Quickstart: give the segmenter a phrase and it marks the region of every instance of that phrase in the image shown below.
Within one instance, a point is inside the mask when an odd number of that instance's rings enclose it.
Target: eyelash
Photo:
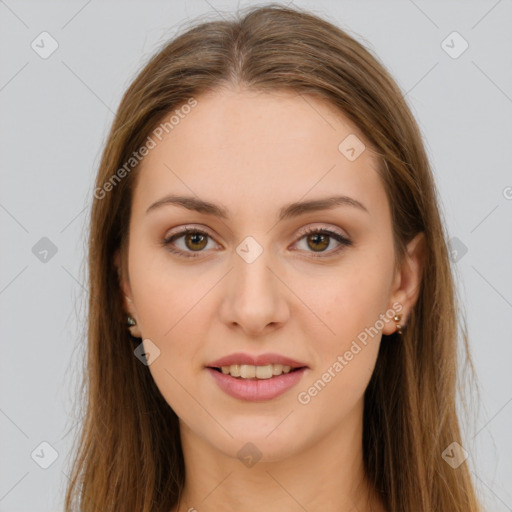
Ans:
[[[298,241],[312,234],[324,234],[334,239],[341,244],[339,247],[326,253],[321,253],[315,254],[313,251],[312,256],[315,258],[326,258],[337,254],[345,248],[345,247],[353,245],[353,242],[337,232],[328,229],[320,228],[309,228],[304,232],[302,233]],[[202,230],[195,228],[185,228],[185,229],[168,237],[163,240],[162,245],[166,247],[169,251],[180,256],[188,258],[193,258],[200,257],[203,251],[192,252],[174,248],[171,244],[176,240],[191,233],[198,234],[212,238],[209,234]]]

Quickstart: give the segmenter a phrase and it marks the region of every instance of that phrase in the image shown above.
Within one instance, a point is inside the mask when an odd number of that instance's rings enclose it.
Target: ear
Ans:
[[[396,273],[393,285],[391,298],[388,307],[392,308],[393,304],[398,303],[402,306],[401,310],[396,309],[398,315],[401,315],[400,325],[403,327],[407,325],[407,320],[418,299],[420,290],[426,252],[426,242],[424,232],[420,232],[408,243],[405,256],[399,272]],[[396,324],[393,320],[386,323],[382,333],[389,335],[396,331]]]
[[[123,296],[122,297],[123,308],[126,313],[126,316],[130,315],[136,322],[136,325],[129,327],[130,331],[134,337],[141,337],[136,309],[133,300],[130,283],[129,282],[128,273],[121,263],[121,256],[120,251],[118,248],[114,254],[114,264],[117,271],[118,279],[121,291]]]

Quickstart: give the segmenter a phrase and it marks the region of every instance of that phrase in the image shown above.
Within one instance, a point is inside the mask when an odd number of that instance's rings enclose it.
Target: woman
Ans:
[[[457,303],[435,185],[418,127],[396,84],[377,60],[357,42],[332,24],[304,11],[271,5],[252,9],[239,20],[202,23],[177,36],[151,59],[123,96],[102,157],[94,194],[89,251],[90,285],[86,416],[66,500],[66,510],[181,511],[281,510],[475,512],[480,510],[465,460],[456,410]]]

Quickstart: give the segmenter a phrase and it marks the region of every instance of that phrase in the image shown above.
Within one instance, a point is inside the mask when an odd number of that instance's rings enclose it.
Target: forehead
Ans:
[[[230,201],[242,202],[252,209],[252,201],[267,205],[276,202],[276,210],[285,202],[302,198],[313,199],[339,193],[354,197],[375,213],[387,208],[387,200],[377,170],[377,160],[368,146],[355,160],[347,158],[342,142],[348,139],[357,151],[361,150],[364,138],[357,128],[340,112],[326,102],[313,97],[285,91],[266,93],[246,90],[222,89],[198,96],[196,106],[180,116],[179,122],[162,134],[160,140],[154,137],[156,145],[143,160],[134,199],[134,210],[138,207],[144,208],[167,193],[178,192],[198,195],[203,199],[221,202],[229,208]]]

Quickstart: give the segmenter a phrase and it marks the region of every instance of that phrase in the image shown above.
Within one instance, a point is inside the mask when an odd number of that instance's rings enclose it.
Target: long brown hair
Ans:
[[[128,333],[114,254],[121,249],[124,273],[131,203],[138,167],[132,159],[165,116],[216,88],[236,84],[258,91],[288,90],[324,100],[357,125],[380,159],[379,171],[390,203],[397,267],[401,263],[406,245],[419,231],[426,236],[425,264],[420,293],[402,337],[383,336],[375,370],[365,393],[363,428],[363,452],[366,475],[390,512],[425,511],[480,512],[466,462],[454,470],[441,455],[452,442],[462,443],[456,404],[458,388],[457,369],[463,361],[471,370],[466,329],[460,336],[467,360],[458,360],[459,307],[436,188],[420,132],[401,91],[376,57],[343,30],[304,10],[271,4],[240,13],[232,20],[201,21],[167,43],[144,67],[123,96],[104,150],[96,180],[89,235],[89,294],[87,364],[84,374],[85,415],[66,495],[66,511],[168,511],[176,504],[184,483],[184,464],[177,416],[160,394],[148,369],[133,356],[134,342]]]

